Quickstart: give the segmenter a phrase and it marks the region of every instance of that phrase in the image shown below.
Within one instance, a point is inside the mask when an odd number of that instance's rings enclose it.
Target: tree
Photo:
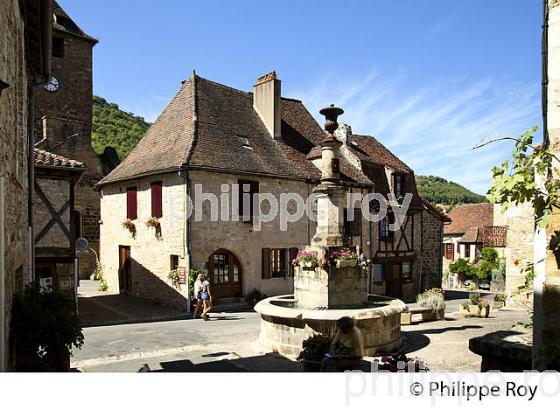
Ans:
[[[474,271],[474,266],[466,259],[460,259],[449,265],[449,270],[450,272],[456,275],[461,283],[466,282],[464,281],[473,277]]]
[[[481,259],[477,266],[474,268],[473,272],[476,277],[481,280],[491,280],[492,276],[492,272],[500,268],[500,262],[498,253],[495,249],[490,247],[485,247],[481,252]]]

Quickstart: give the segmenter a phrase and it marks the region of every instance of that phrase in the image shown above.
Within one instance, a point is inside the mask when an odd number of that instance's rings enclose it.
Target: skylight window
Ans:
[[[244,135],[237,133],[236,134],[236,135],[240,142],[243,148],[250,149],[252,150],[253,149],[250,144],[249,141],[249,139]]]

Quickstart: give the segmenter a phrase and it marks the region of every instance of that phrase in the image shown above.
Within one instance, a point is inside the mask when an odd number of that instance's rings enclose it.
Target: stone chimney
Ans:
[[[263,122],[272,138],[276,138],[281,136],[281,113],[280,109],[281,93],[281,81],[277,78],[275,70],[258,78],[253,88],[253,107]]]
[[[347,146],[351,146],[352,144],[352,130],[351,126],[346,124],[342,124],[335,130],[334,135],[337,139]]]

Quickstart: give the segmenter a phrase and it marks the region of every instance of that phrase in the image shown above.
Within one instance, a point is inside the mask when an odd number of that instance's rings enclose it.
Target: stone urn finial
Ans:
[[[333,134],[336,129],[337,129],[339,124],[337,122],[338,117],[344,113],[344,110],[332,104],[331,105],[320,110],[320,114],[324,116],[326,120],[325,123],[324,128],[329,134]]]

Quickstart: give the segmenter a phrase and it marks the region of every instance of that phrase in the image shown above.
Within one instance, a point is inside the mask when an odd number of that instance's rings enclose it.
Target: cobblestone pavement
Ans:
[[[83,349],[76,352],[73,358],[73,367],[89,372],[186,371],[204,372],[209,371],[283,371],[287,372],[300,371],[300,364],[262,350],[257,343],[260,321],[255,312],[211,313],[211,320],[207,322],[200,320],[180,320],[145,323],[134,323],[84,328],[85,342]],[[499,330],[512,330],[513,324],[529,320],[528,313],[520,310],[492,310],[488,319],[471,318],[467,319],[459,317],[458,310],[462,299],[448,301],[445,321],[423,322],[403,327],[402,331],[405,341],[403,348],[409,355],[424,360],[432,371],[480,371],[480,357],[469,351],[468,346],[469,339]]]

